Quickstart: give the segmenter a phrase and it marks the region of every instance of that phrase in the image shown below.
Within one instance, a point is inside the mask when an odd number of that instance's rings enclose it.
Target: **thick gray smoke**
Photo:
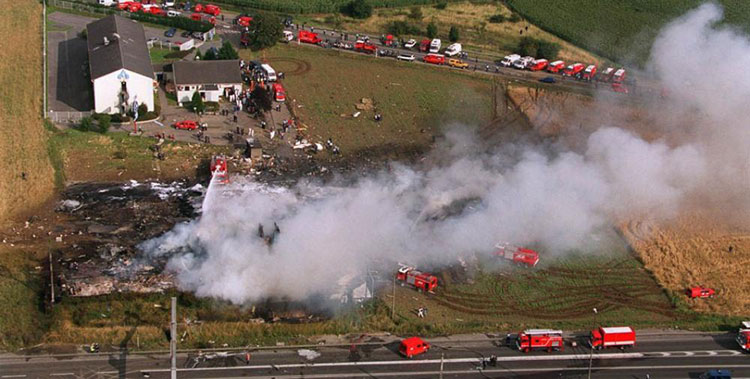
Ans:
[[[543,255],[593,247],[601,235],[619,221],[633,217],[668,217],[677,213],[687,196],[705,190],[707,181],[717,176],[738,186],[737,176],[747,171],[747,161],[727,161],[743,154],[712,154],[723,143],[748,150],[747,126],[740,114],[750,88],[750,47],[746,38],[731,31],[710,29],[721,14],[715,6],[703,6],[666,28],[654,46],[654,67],[670,91],[705,117],[707,123],[695,127],[694,137],[669,145],[664,141],[648,142],[625,130],[604,126],[589,136],[582,151],[563,151],[551,155],[532,146],[507,148],[502,146],[489,154],[473,154],[475,143],[462,125],[449,127],[448,144],[440,149],[443,163],[420,169],[395,164],[388,170],[354,180],[329,183],[303,182],[292,188],[273,187],[237,178],[229,186],[211,185],[201,217],[141,246],[150,255],[173,254],[167,267],[176,272],[180,287],[203,296],[212,296],[240,303],[273,297],[302,300],[316,294],[331,294],[341,276],[370,269],[393,270],[393,262],[413,263],[422,267],[455,262],[457,257],[491,252],[496,241],[538,245]],[[281,229],[270,246],[259,237],[258,226],[262,223],[265,236],[274,232],[274,221]],[[727,62],[727,51],[738,61],[728,65],[711,65],[718,56]],[[464,202],[468,206],[451,209],[451,205]],[[710,79],[705,71],[715,66]],[[731,120],[738,125],[725,125]]]

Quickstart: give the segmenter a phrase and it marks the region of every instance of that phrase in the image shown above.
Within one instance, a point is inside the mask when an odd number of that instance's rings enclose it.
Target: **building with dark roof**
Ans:
[[[141,104],[145,104],[150,111],[154,111],[154,73],[151,63],[143,27],[135,21],[116,15],[110,15],[87,25],[87,37],[90,73],[94,89],[94,104],[96,113],[125,113]]]
[[[219,101],[219,96],[224,96],[231,100],[233,94],[238,94],[242,88],[242,78],[239,60],[211,60],[209,61],[179,61],[173,63],[172,72],[172,79],[174,83],[178,102],[181,105],[191,101],[194,92],[198,91],[205,101]]]

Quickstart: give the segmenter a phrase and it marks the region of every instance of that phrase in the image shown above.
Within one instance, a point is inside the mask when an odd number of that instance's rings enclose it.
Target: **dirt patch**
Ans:
[[[301,76],[306,74],[312,70],[312,66],[309,62],[305,60],[287,57],[272,57],[268,60],[275,65],[281,63],[277,68],[286,75]]]

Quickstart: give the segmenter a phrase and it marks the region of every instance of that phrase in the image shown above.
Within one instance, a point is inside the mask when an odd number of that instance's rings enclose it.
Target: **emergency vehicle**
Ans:
[[[746,351],[750,351],[750,321],[743,321],[737,335],[736,340],[742,349]]]
[[[590,81],[595,77],[597,70],[597,66],[592,64],[592,65],[587,66],[585,70],[583,71],[582,78],[585,80]]]
[[[528,267],[534,267],[539,261],[539,257],[537,252],[530,249],[518,247],[504,242],[501,242],[495,245],[496,250],[494,254],[497,256],[513,262],[520,265],[524,265]]]
[[[445,64],[445,56],[440,54],[429,54],[425,56],[424,55],[423,61],[426,63],[430,63],[440,65]]]
[[[378,50],[377,49],[376,45],[366,42],[362,40],[357,40],[359,41],[356,41],[354,46],[354,50],[357,51],[368,53],[374,53]]]
[[[613,81],[617,83],[622,83],[625,81],[626,75],[626,71],[624,68],[620,68],[615,72],[613,77]]]
[[[286,98],[285,95],[285,91],[283,87],[280,83],[273,83],[272,87],[273,92],[275,101],[280,102],[284,102]]]
[[[219,6],[208,4],[210,5],[205,5],[203,8],[203,12],[209,14],[213,16],[219,16],[221,12],[220,8]]]
[[[224,184],[229,182],[227,170],[227,162],[225,156],[214,156],[211,161],[210,168],[212,174],[212,178],[216,179],[220,183]]]
[[[615,68],[609,67],[608,68],[604,70],[600,76],[599,75],[598,80],[604,82],[608,82],[612,81],[615,72]]]
[[[420,51],[422,52],[426,52],[430,49],[430,45],[431,41],[430,39],[423,39],[420,43]]]
[[[522,332],[519,332],[516,339],[516,345],[519,350],[525,353],[534,350],[561,351],[563,350],[563,342],[562,331],[558,330],[544,329],[529,329]]]
[[[565,68],[563,72],[563,76],[577,77],[585,68],[585,65],[581,63],[578,63],[570,65],[569,66]]]
[[[547,71],[551,73],[557,73],[561,71],[565,68],[565,62],[561,60],[559,60],[550,63],[547,68]]]
[[[592,330],[590,334],[589,343],[592,348],[599,349],[610,347],[617,347],[622,348],[635,346],[636,338],[635,331],[630,327],[599,327],[598,329]]]
[[[414,356],[425,353],[429,350],[430,346],[429,344],[418,337],[411,337],[401,341],[399,348],[399,352],[403,355],[408,358],[412,358]]]
[[[530,71],[540,71],[545,69],[548,65],[548,60],[544,59],[537,59],[533,61],[529,67]]]
[[[315,33],[303,30],[300,30],[298,34],[298,40],[301,42],[313,44],[317,44],[321,42],[322,40],[323,39],[319,38],[317,33]]]
[[[436,287],[438,283],[437,278],[433,275],[416,270],[414,267],[408,266],[401,266],[397,273],[396,279],[401,282],[402,287],[407,284],[414,287],[418,290],[428,292],[433,291]]]
[[[715,290],[711,288],[700,286],[694,286],[696,287],[686,288],[686,295],[692,299],[699,298],[713,298],[715,295]]]

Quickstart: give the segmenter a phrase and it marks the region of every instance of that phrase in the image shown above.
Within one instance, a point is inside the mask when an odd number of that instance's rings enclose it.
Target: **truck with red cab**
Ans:
[[[551,73],[557,73],[561,71],[565,68],[565,62],[561,60],[559,60],[549,63],[549,64],[547,68],[547,71]]]
[[[429,39],[423,39],[420,43],[420,51],[423,52],[428,52],[428,51],[430,48],[431,40]]]
[[[272,88],[272,89],[274,96],[275,101],[280,102],[284,102],[286,98],[285,93],[285,91],[283,87],[280,83],[273,83]]]
[[[301,42],[312,44],[317,44],[321,42],[322,40],[323,39],[319,38],[317,33],[315,33],[303,30],[300,30],[298,34],[298,40]]]
[[[576,63],[566,67],[563,71],[563,76],[576,77],[580,76],[581,72],[585,69],[585,65],[581,63]]]
[[[437,287],[438,281],[436,277],[428,273],[421,272],[410,266],[401,266],[397,272],[396,279],[401,282],[402,286],[407,284],[414,287],[418,290],[428,292],[432,291]]]
[[[361,40],[359,40],[355,42],[354,46],[354,50],[356,51],[368,53],[375,53],[377,50],[377,46],[371,43]]]
[[[441,65],[445,64],[445,56],[441,54],[432,54],[432,53],[425,56],[424,55],[423,61],[426,63]]]
[[[236,20],[236,24],[242,27],[249,27],[253,19],[252,17],[244,15],[239,15]]]
[[[613,77],[613,81],[617,83],[622,83],[625,81],[626,75],[626,71],[624,68],[620,68],[615,72]]]
[[[524,265],[528,267],[534,267],[539,261],[539,256],[537,252],[530,249],[518,247],[504,242],[501,242],[495,245],[496,250],[493,254],[497,256],[513,262],[520,265]]]
[[[209,4],[203,7],[203,12],[207,14],[209,14],[213,16],[219,16],[221,12],[220,6]]]
[[[532,62],[528,68],[532,71],[540,71],[546,69],[548,66],[548,61],[549,60],[541,58],[543,59],[537,59],[533,61]]]
[[[715,291],[714,289],[702,286],[695,286],[686,289],[686,294],[689,298],[693,299],[698,298],[713,298],[715,295]]]
[[[615,71],[616,70],[612,67],[607,67],[598,77],[598,81],[603,82],[610,82],[614,79],[613,78]]]
[[[549,352],[554,351],[563,351],[563,342],[562,331],[558,330],[542,329],[529,329],[522,332],[519,332],[516,339],[516,347],[522,352],[526,353],[532,350],[545,350]]]
[[[586,67],[582,74],[582,79],[589,81],[590,81],[595,77],[597,70],[597,66],[592,64]]]
[[[426,352],[430,349],[430,345],[418,337],[411,337],[405,339],[401,341],[399,348],[400,353],[407,358],[411,358],[417,355],[422,354]]]
[[[598,327],[600,328],[590,331],[589,343],[592,348],[599,350],[603,348],[614,347],[618,347],[622,349],[627,347],[631,347],[635,346],[636,338],[636,332],[630,327]]]
[[[213,157],[210,164],[210,169],[212,174],[212,178],[214,178],[220,183],[225,184],[229,182],[226,157],[219,155]]]
[[[736,338],[737,343],[739,344],[742,350],[746,351],[750,351],[750,321],[743,321],[738,331],[738,334]]]

